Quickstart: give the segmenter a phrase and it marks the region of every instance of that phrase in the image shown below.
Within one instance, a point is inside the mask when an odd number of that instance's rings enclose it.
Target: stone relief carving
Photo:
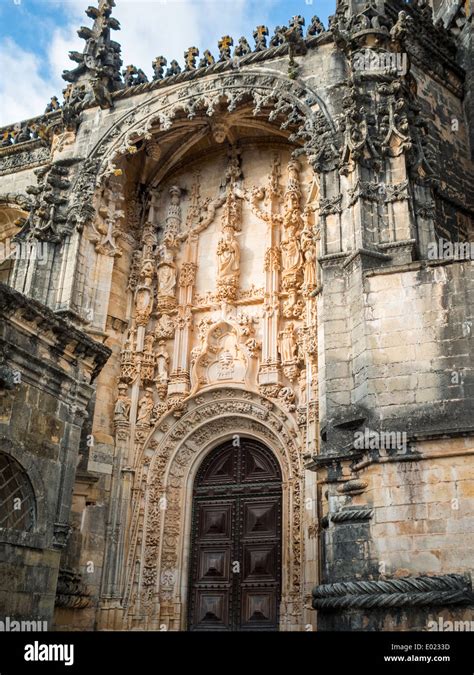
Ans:
[[[129,614],[134,613],[139,597],[142,611],[151,615],[154,611],[154,594],[158,587],[163,616],[175,616],[176,604],[172,603],[183,572],[178,565],[180,547],[184,535],[182,514],[186,477],[191,463],[207,444],[232,430],[255,435],[265,442],[281,456],[287,474],[292,476],[290,483],[291,497],[285,517],[289,533],[285,537],[288,566],[285,571],[283,601],[291,605],[292,611],[301,610],[301,582],[303,551],[302,522],[302,483],[303,471],[295,435],[297,431],[287,414],[280,410],[281,420],[274,405],[269,400],[245,390],[224,388],[207,392],[191,399],[189,408],[180,421],[171,420],[171,424],[163,423],[156,430],[148,446],[153,452],[152,462],[143,454],[137,466],[138,489],[133,499],[138,503],[146,501],[146,512],[133,510],[139,520],[132,524],[133,537],[127,558],[129,562],[127,579],[125,605]],[[142,578],[139,586],[135,561],[142,558]],[[144,557],[140,553],[142,539],[144,543]],[[162,508],[163,498],[166,494],[166,509]],[[291,403],[291,393],[287,392],[287,397]]]
[[[91,222],[91,232],[90,239],[94,242],[97,253],[104,255],[115,256],[120,256],[122,252],[116,241],[121,231],[121,222],[125,215],[121,205],[125,198],[123,191],[121,180],[117,177],[109,177],[101,195],[97,211],[98,217]]]
[[[139,284],[138,284],[135,296],[135,317],[138,326],[146,326],[150,317],[153,305],[153,291],[152,287],[155,270],[153,260],[149,259],[145,259],[142,263],[139,278]]]
[[[200,345],[193,350],[193,365],[191,377],[192,385],[191,395],[195,393],[199,388],[220,382],[230,381],[244,383],[249,387],[253,386],[252,381],[255,377],[255,370],[252,366],[258,351],[257,341],[253,342],[250,336],[254,332],[249,318],[240,316],[241,325],[237,320],[222,320],[215,323],[208,317],[204,318],[199,325]]]
[[[222,235],[217,247],[218,266],[217,289],[217,299],[231,302],[237,299],[239,283],[240,263],[240,250],[234,229],[231,225],[227,224],[223,226]]]
[[[166,396],[168,379],[168,371],[170,358],[166,348],[166,343],[162,339],[159,343],[158,349],[156,353],[156,385],[160,398],[162,399]]]

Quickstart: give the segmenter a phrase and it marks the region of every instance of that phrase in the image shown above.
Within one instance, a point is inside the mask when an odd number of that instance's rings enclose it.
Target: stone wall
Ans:
[[[447,574],[470,575],[474,553],[474,539],[471,535],[474,511],[473,434],[473,339],[472,326],[474,265],[471,260],[443,264],[413,263],[402,268],[360,270],[356,265],[345,273],[334,266],[324,272],[327,292],[320,301],[320,344],[325,345],[320,387],[323,402],[321,456],[314,461],[321,480],[321,584],[428,576],[443,579]],[[451,611],[441,600],[425,610],[407,597],[394,600],[394,611],[380,607],[369,615],[343,592],[349,613],[319,611],[319,627],[325,629],[425,629],[429,620],[469,618],[473,600],[469,577]],[[382,436],[387,431],[397,435]]]
[[[67,541],[70,529],[69,518],[81,431],[87,403],[93,391],[92,382],[110,353],[108,348],[96,342],[53,314],[49,309],[0,284],[0,347],[2,356],[0,392],[0,453],[16,461],[20,473],[32,488],[35,515],[28,530],[5,527],[0,530],[0,613],[13,619],[48,621],[51,626],[61,553]],[[23,508],[26,502],[21,493],[20,502],[11,504],[9,498],[3,508]],[[2,521],[8,516],[8,510],[2,511]]]

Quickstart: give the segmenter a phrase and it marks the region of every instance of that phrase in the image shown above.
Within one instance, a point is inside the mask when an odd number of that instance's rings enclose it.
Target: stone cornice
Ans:
[[[55,350],[58,356],[80,359],[87,370],[91,369],[91,381],[96,377],[110,356],[111,350],[103,344],[97,342],[65,320],[59,317],[51,310],[37,301],[27,297],[4,284],[0,282],[0,316],[8,320],[16,319],[16,323],[30,329],[37,336],[47,336],[47,340]],[[86,359],[90,362],[89,368]]]

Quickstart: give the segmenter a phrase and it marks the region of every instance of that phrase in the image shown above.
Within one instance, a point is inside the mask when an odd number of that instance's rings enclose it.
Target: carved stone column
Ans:
[[[265,262],[265,302],[263,312],[262,360],[258,378],[259,384],[263,392],[270,395],[276,396],[281,386],[281,380],[278,351],[278,332],[280,316],[280,273],[281,269],[280,240],[281,215],[279,213],[282,193],[279,181],[281,173],[279,156],[275,156],[272,171],[270,175],[267,189],[261,192],[255,191],[253,196],[252,203],[255,213],[267,223],[267,232]],[[256,202],[264,197],[267,204],[267,212],[261,211]]]

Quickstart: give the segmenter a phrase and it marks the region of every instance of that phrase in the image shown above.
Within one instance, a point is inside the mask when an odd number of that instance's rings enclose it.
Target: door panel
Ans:
[[[192,544],[189,604],[189,630],[210,630],[239,631],[278,630],[278,611],[280,599],[281,571],[281,478],[278,464],[270,451],[258,442],[242,439],[240,448],[228,443],[215,450],[204,462],[195,481],[193,500]]]

